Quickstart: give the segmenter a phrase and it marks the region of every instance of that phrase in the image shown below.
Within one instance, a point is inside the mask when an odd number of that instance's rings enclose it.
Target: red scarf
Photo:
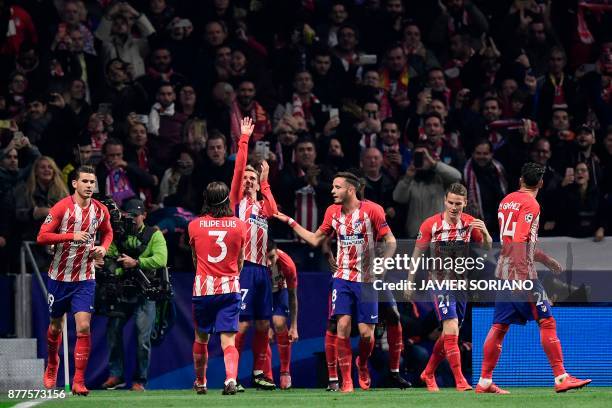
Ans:
[[[400,74],[398,80],[391,79],[391,75],[388,68],[384,68],[381,72],[381,87],[391,95],[406,94],[408,90],[409,78],[408,69],[407,65]]]
[[[563,72],[558,83],[557,84],[556,78],[550,73],[549,78],[554,89],[553,102],[553,108],[566,108],[567,104],[564,93],[563,86],[565,77]]]

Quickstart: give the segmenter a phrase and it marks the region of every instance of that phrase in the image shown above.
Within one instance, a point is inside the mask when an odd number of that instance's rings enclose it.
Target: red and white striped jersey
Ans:
[[[249,135],[242,135],[239,141],[229,199],[231,208],[233,209],[236,216],[246,224],[245,260],[260,265],[267,266],[268,219],[274,216],[278,211],[268,180],[260,181],[260,192],[263,197],[263,200],[258,201],[250,197],[245,196],[243,192],[243,181],[248,155],[248,147]]]
[[[431,257],[446,259],[445,258],[465,257],[469,255],[469,250],[466,244],[470,242],[474,242],[478,243],[483,242],[483,236],[480,230],[474,228],[471,224],[476,218],[466,213],[462,213],[456,224],[449,223],[444,218],[444,211],[428,218],[422,223],[417,236],[416,244],[422,251],[431,245]],[[445,273],[454,273],[454,271],[429,270],[430,276],[435,279],[446,279]],[[459,245],[453,245],[453,242],[460,243]]]
[[[335,231],[337,238],[337,271],[333,277],[355,282],[367,282],[371,281],[376,242],[391,231],[385,219],[384,209],[379,205],[370,201],[365,200],[360,202],[359,207],[349,214],[343,214],[341,204],[333,204],[327,208],[322,225],[318,229],[327,236]]]
[[[81,208],[75,201],[72,195],[61,200],[51,208],[48,215],[40,229],[37,239],[38,244],[45,245],[55,245],[54,255],[48,273],[50,278],[58,281],[75,282],[95,279],[94,259],[90,255],[93,248],[97,231],[101,231],[101,246],[107,249],[112,241],[113,236],[108,208],[94,198],[86,208]],[[91,237],[89,241],[83,243],[74,241],[75,232],[88,232]]]
[[[501,202],[498,208],[498,219],[500,227],[500,239],[502,243],[502,247],[496,268],[496,278],[514,280],[537,279],[537,273],[534,263],[536,252],[537,233],[539,224],[540,208],[539,203],[529,192],[517,191],[507,195]]]
[[[319,223],[318,216],[318,209],[316,199],[316,193],[314,187],[310,185],[307,185],[295,191],[295,220],[302,226],[309,231],[314,231]]]
[[[245,224],[237,218],[232,216],[228,217],[215,218],[209,215],[205,215],[190,222],[188,227],[189,241],[192,248],[193,256],[197,266],[192,295],[197,296],[215,295],[240,292],[238,261],[245,242]]]
[[[296,265],[288,254],[281,250],[277,249],[278,258],[276,264],[271,267],[272,292],[276,292],[283,289],[295,289],[297,286],[297,276]]]

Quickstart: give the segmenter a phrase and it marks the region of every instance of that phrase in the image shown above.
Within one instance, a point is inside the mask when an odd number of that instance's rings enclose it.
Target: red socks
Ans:
[[[503,339],[509,328],[509,325],[505,324],[501,324],[493,324],[488,334],[483,347],[483,359],[481,373],[481,377],[485,379],[491,379],[492,377],[493,371],[499,359],[502,349]]]
[[[325,340],[325,351],[326,359],[327,363],[328,375],[329,380],[338,380],[338,373],[337,369],[338,361],[337,335],[329,331],[326,331]]]
[[[444,335],[442,332],[434,345],[430,358],[424,372],[428,376],[435,375],[435,372],[438,366],[446,356],[444,344]]]
[[[235,338],[235,346],[239,353],[242,353],[242,351],[244,343],[244,338],[246,333],[243,333],[237,332]]]
[[[462,373],[461,364],[461,357],[460,350],[458,344],[458,335],[450,335],[446,334],[444,337],[444,346],[446,357],[450,365],[455,381],[457,385],[464,383],[465,379]]]
[[[400,322],[393,324],[387,324],[387,340],[389,347],[389,364],[391,372],[399,372],[401,354],[403,347],[402,328]]]
[[[268,344],[266,352],[266,362],[264,366],[265,367],[264,372],[264,376],[265,374],[266,378],[273,379],[272,364],[272,353],[270,345]]]
[[[235,346],[228,346],[223,350],[224,356],[224,360],[226,372],[226,381],[231,380],[229,379],[237,380],[238,371],[239,353]]]
[[[291,343],[289,342],[288,331],[286,330],[282,332],[276,333],[276,339],[279,353],[280,363],[280,373],[290,373],[291,349]]]
[[[269,345],[268,330],[260,331],[255,330],[253,337],[253,369],[255,371],[265,371],[267,349]]]
[[[196,340],[193,344],[192,352],[193,352],[194,367],[198,384],[202,385],[206,385],[206,372],[208,356],[207,343],[200,343]],[[227,362],[226,364],[226,371],[227,369]]]
[[[59,357],[58,353],[59,349],[62,339],[62,331],[56,332],[52,331],[50,325],[47,332],[47,343],[48,361],[48,365],[55,366],[59,365]]]
[[[90,353],[91,341],[90,334],[77,333],[77,338],[74,353],[75,367],[74,382],[83,384],[85,380],[85,371],[87,366],[89,354]]]
[[[374,340],[372,336],[366,338],[364,337],[360,337],[359,348],[359,360],[361,367],[366,366],[369,358],[371,354],[374,347]]]
[[[563,357],[561,345],[556,332],[556,320],[552,317],[551,317],[540,320],[540,336],[542,348],[547,356],[555,377],[556,377],[566,373],[563,362]]]
[[[350,338],[343,338],[337,337],[337,342],[338,360],[344,383],[352,382],[351,370],[352,362],[352,351],[350,342]]]

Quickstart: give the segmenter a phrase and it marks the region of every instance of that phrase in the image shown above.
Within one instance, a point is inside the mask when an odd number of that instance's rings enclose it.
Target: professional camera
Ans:
[[[121,211],[115,201],[112,198],[108,197],[100,201],[109,209],[111,227],[116,240],[121,240],[129,235],[135,235],[137,231],[136,223],[133,215],[124,213]]]

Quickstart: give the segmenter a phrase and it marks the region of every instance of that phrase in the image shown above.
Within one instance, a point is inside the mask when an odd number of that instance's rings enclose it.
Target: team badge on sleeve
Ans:
[[[50,214],[49,213],[45,219],[44,224],[48,224],[52,222],[53,218],[54,217]]]
[[[527,223],[531,223],[533,219],[533,214],[529,213],[528,212],[525,216],[525,220]]]

